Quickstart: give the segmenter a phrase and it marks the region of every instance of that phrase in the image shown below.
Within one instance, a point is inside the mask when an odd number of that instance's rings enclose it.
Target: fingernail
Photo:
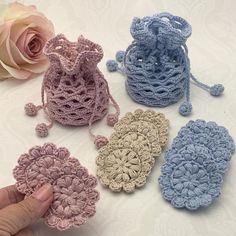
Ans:
[[[48,183],[42,186],[42,187],[32,194],[33,197],[42,202],[46,201],[47,200],[52,196],[53,192],[51,184]]]

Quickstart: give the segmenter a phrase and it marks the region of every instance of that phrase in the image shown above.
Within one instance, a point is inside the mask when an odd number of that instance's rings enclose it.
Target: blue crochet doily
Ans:
[[[220,195],[220,189],[224,174],[227,170],[232,155],[235,151],[235,146],[232,138],[225,127],[219,126],[214,122],[206,122],[202,120],[198,120],[196,121],[190,121],[186,126],[182,127],[177,136],[174,140],[171,149],[166,152],[165,161],[161,169],[162,173],[159,178],[159,182],[161,190],[165,199],[171,202],[172,205],[177,208],[186,208],[190,210],[195,210],[201,207],[205,207],[211,204],[213,200]]]
[[[183,97],[185,98],[179,109],[179,113],[185,116],[191,113],[192,107],[190,100],[190,78],[198,86],[210,92],[211,95],[218,96],[223,93],[224,88],[220,83],[211,87],[200,82],[190,73],[190,65],[186,43],[187,38],[191,35],[192,29],[188,22],[184,19],[180,17],[171,15],[170,13],[161,13],[150,17],[148,16],[141,19],[136,17],[133,20],[131,27],[130,32],[134,40],[130,46],[125,51],[118,51],[116,54],[116,60],[111,60],[107,61],[107,67],[110,72],[118,71],[127,76],[126,85],[127,92],[134,101],[149,106],[165,107],[178,101]]]

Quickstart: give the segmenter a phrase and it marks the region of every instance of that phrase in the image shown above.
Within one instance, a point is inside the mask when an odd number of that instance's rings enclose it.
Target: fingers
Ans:
[[[52,201],[53,197],[53,190],[51,184],[46,184],[30,196],[24,200],[16,204],[12,204],[0,210],[0,232],[6,232],[12,235],[16,234],[18,232],[36,221],[46,212]]]
[[[12,185],[4,188],[0,189],[0,209],[14,203],[16,203],[23,200],[24,196],[24,195],[18,192],[15,186],[16,185]]]
[[[20,231],[16,234],[13,236],[33,236],[33,233],[31,229],[27,228],[24,229]]]

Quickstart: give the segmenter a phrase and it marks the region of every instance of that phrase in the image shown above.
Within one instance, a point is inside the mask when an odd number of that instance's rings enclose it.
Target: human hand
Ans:
[[[32,231],[28,227],[29,225],[37,221],[47,210],[51,203],[53,199],[53,190],[51,184],[44,184],[41,188],[25,199],[23,195],[17,191],[16,187],[13,185],[0,189],[0,236],[31,236],[33,235]]]

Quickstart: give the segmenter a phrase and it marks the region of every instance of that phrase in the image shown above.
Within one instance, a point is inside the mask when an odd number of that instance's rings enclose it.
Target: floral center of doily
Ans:
[[[87,194],[85,190],[85,185],[81,179],[77,178],[74,177],[76,176],[64,176],[54,182],[54,201],[51,207],[55,215],[63,215],[68,218],[72,218],[71,217],[79,214],[82,212],[86,205],[87,198]]]
[[[150,147],[150,143],[149,143],[147,138],[142,134],[137,132],[138,131],[134,132],[130,131],[132,132],[126,133],[128,134],[123,135],[122,140],[120,140],[124,146],[129,147],[131,146],[129,145],[135,146],[139,146],[141,145],[145,150],[148,149],[149,151]]]
[[[124,181],[127,182],[134,178],[138,176],[141,168],[141,163],[135,152],[131,150],[127,149],[121,149],[113,151],[107,158],[106,163],[106,170],[109,174],[109,178],[113,178],[117,181],[120,182]]]
[[[183,162],[175,168],[171,176],[171,180],[173,188],[178,192],[188,197],[195,196],[203,193],[207,188],[208,190],[209,181],[209,177],[207,172],[206,169],[201,166],[197,163],[193,162]]]
[[[52,155],[45,155],[31,163],[27,169],[26,172],[26,178],[30,186],[29,186],[32,190],[32,192],[34,188],[38,188],[42,186],[43,184],[48,182],[52,183],[52,179],[57,179],[60,175],[59,169],[60,169],[62,162],[63,161],[59,158]],[[49,179],[48,175],[49,176],[51,177]]]

